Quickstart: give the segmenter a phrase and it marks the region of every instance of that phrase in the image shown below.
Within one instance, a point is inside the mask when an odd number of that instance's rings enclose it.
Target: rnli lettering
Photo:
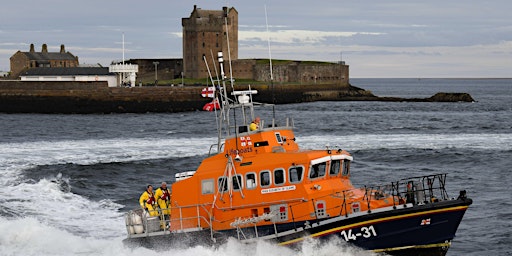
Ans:
[[[353,232],[353,229],[345,230],[341,231],[341,234],[342,238],[346,240],[347,242],[351,240],[355,241],[360,237],[367,238],[374,237],[378,236],[373,225],[370,226],[366,227],[362,227],[358,230],[356,229],[355,228]]]
[[[280,192],[291,191],[296,189],[296,186],[294,185],[290,186],[280,187],[264,189],[261,190],[261,194],[265,194],[272,193]]]
[[[246,147],[248,148],[243,148],[238,150],[238,154],[248,153],[253,151],[253,148],[251,147]],[[231,155],[235,155],[237,154],[237,150],[231,149],[229,151],[230,156]]]

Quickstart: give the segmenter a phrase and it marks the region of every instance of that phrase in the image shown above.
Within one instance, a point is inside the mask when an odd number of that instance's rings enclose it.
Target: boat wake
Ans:
[[[210,247],[198,246],[182,249],[151,250],[146,248],[129,248],[124,246],[122,242],[125,236],[112,238],[84,237],[56,228],[32,217],[12,219],[0,217],[0,245],[0,254],[5,256],[18,255],[30,256],[35,255],[41,256],[52,255],[90,255],[94,256],[111,255],[124,255],[129,256],[133,255],[158,256],[170,255],[193,256],[266,256],[270,255],[291,256],[368,256],[376,254],[350,246],[341,240],[331,240],[330,242],[321,244],[317,241],[309,240],[296,250],[262,241],[252,244],[243,244],[233,238],[224,244],[217,247]]]

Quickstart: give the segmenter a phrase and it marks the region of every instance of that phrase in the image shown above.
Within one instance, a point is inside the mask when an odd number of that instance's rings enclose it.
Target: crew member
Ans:
[[[252,121],[249,127],[250,131],[254,131],[258,129],[259,127],[260,119],[261,118],[257,117],[253,120],[255,121]]]
[[[170,203],[171,195],[170,191],[167,187],[167,186],[166,182],[162,182],[161,187],[156,190],[155,193],[155,197],[157,200],[158,205],[162,211],[162,214],[167,217],[170,213]]]
[[[148,185],[146,190],[142,193],[140,197],[139,202],[142,208],[143,209],[148,212],[150,216],[157,216],[159,215],[157,209],[156,210],[157,203],[154,196],[153,189],[152,185]]]

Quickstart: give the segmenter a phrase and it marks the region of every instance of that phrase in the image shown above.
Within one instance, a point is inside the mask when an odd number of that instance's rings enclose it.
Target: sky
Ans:
[[[65,45],[66,50],[79,57],[80,64],[99,64],[106,66],[123,58],[123,34],[125,59],[147,58],[182,58],[182,18],[189,17],[195,5],[199,8],[219,11],[223,6],[234,7],[239,13],[239,58],[265,58],[280,59],[330,61],[336,62],[341,60],[350,65],[350,78],[399,78],[403,77],[424,78],[430,77],[451,78],[511,78],[512,72],[512,0],[473,1],[441,0],[419,1],[415,0],[359,1],[333,0],[216,1],[212,0],[183,1],[165,0],[138,1],[126,0],[26,0],[22,1],[3,1],[0,7],[0,71],[10,71],[10,57],[19,50],[28,51],[32,42],[36,51],[41,51],[42,44],[47,44],[49,51],[59,51],[61,43]]]

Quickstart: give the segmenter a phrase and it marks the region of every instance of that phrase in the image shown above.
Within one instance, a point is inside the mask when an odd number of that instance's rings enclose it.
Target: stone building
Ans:
[[[207,68],[203,56],[205,56],[211,71],[217,60],[217,52],[223,52],[225,60],[231,59],[232,61],[238,59],[238,13],[236,9],[232,7],[231,8],[225,7],[221,10],[204,10],[195,6],[189,18],[182,18],[183,34],[183,70],[185,78],[204,78],[208,77]],[[230,51],[228,55],[228,47]]]
[[[31,44],[28,52],[17,51],[10,59],[11,78],[18,78],[21,73],[26,70],[30,68],[43,67],[78,67],[79,65],[78,57],[70,53],[65,51],[64,45],[61,45],[59,52],[49,52],[46,44],[43,44],[41,52],[36,52],[34,48],[34,44]]]
[[[183,33],[183,70],[185,77],[195,79],[208,77],[207,67],[202,56],[205,56],[211,72],[215,76],[214,65],[218,65],[217,60],[217,52],[222,51],[225,60],[225,75],[230,77],[230,65],[232,69],[232,74],[234,79],[246,79],[260,81],[270,81],[270,69],[269,60],[255,59],[238,59],[238,13],[235,8],[224,7],[220,10],[203,10],[195,5],[190,17],[182,19]],[[344,85],[349,85],[349,67],[342,62],[289,61],[285,60],[273,64],[273,78],[276,83],[334,83]],[[226,64],[230,59],[232,65]],[[230,50],[228,55],[228,45]]]
[[[157,80],[170,80],[174,79],[181,78],[181,74],[183,70],[183,59],[179,58],[159,58],[155,59],[131,59],[124,62],[133,64],[137,64],[139,68],[137,75],[137,81],[151,82]]]

